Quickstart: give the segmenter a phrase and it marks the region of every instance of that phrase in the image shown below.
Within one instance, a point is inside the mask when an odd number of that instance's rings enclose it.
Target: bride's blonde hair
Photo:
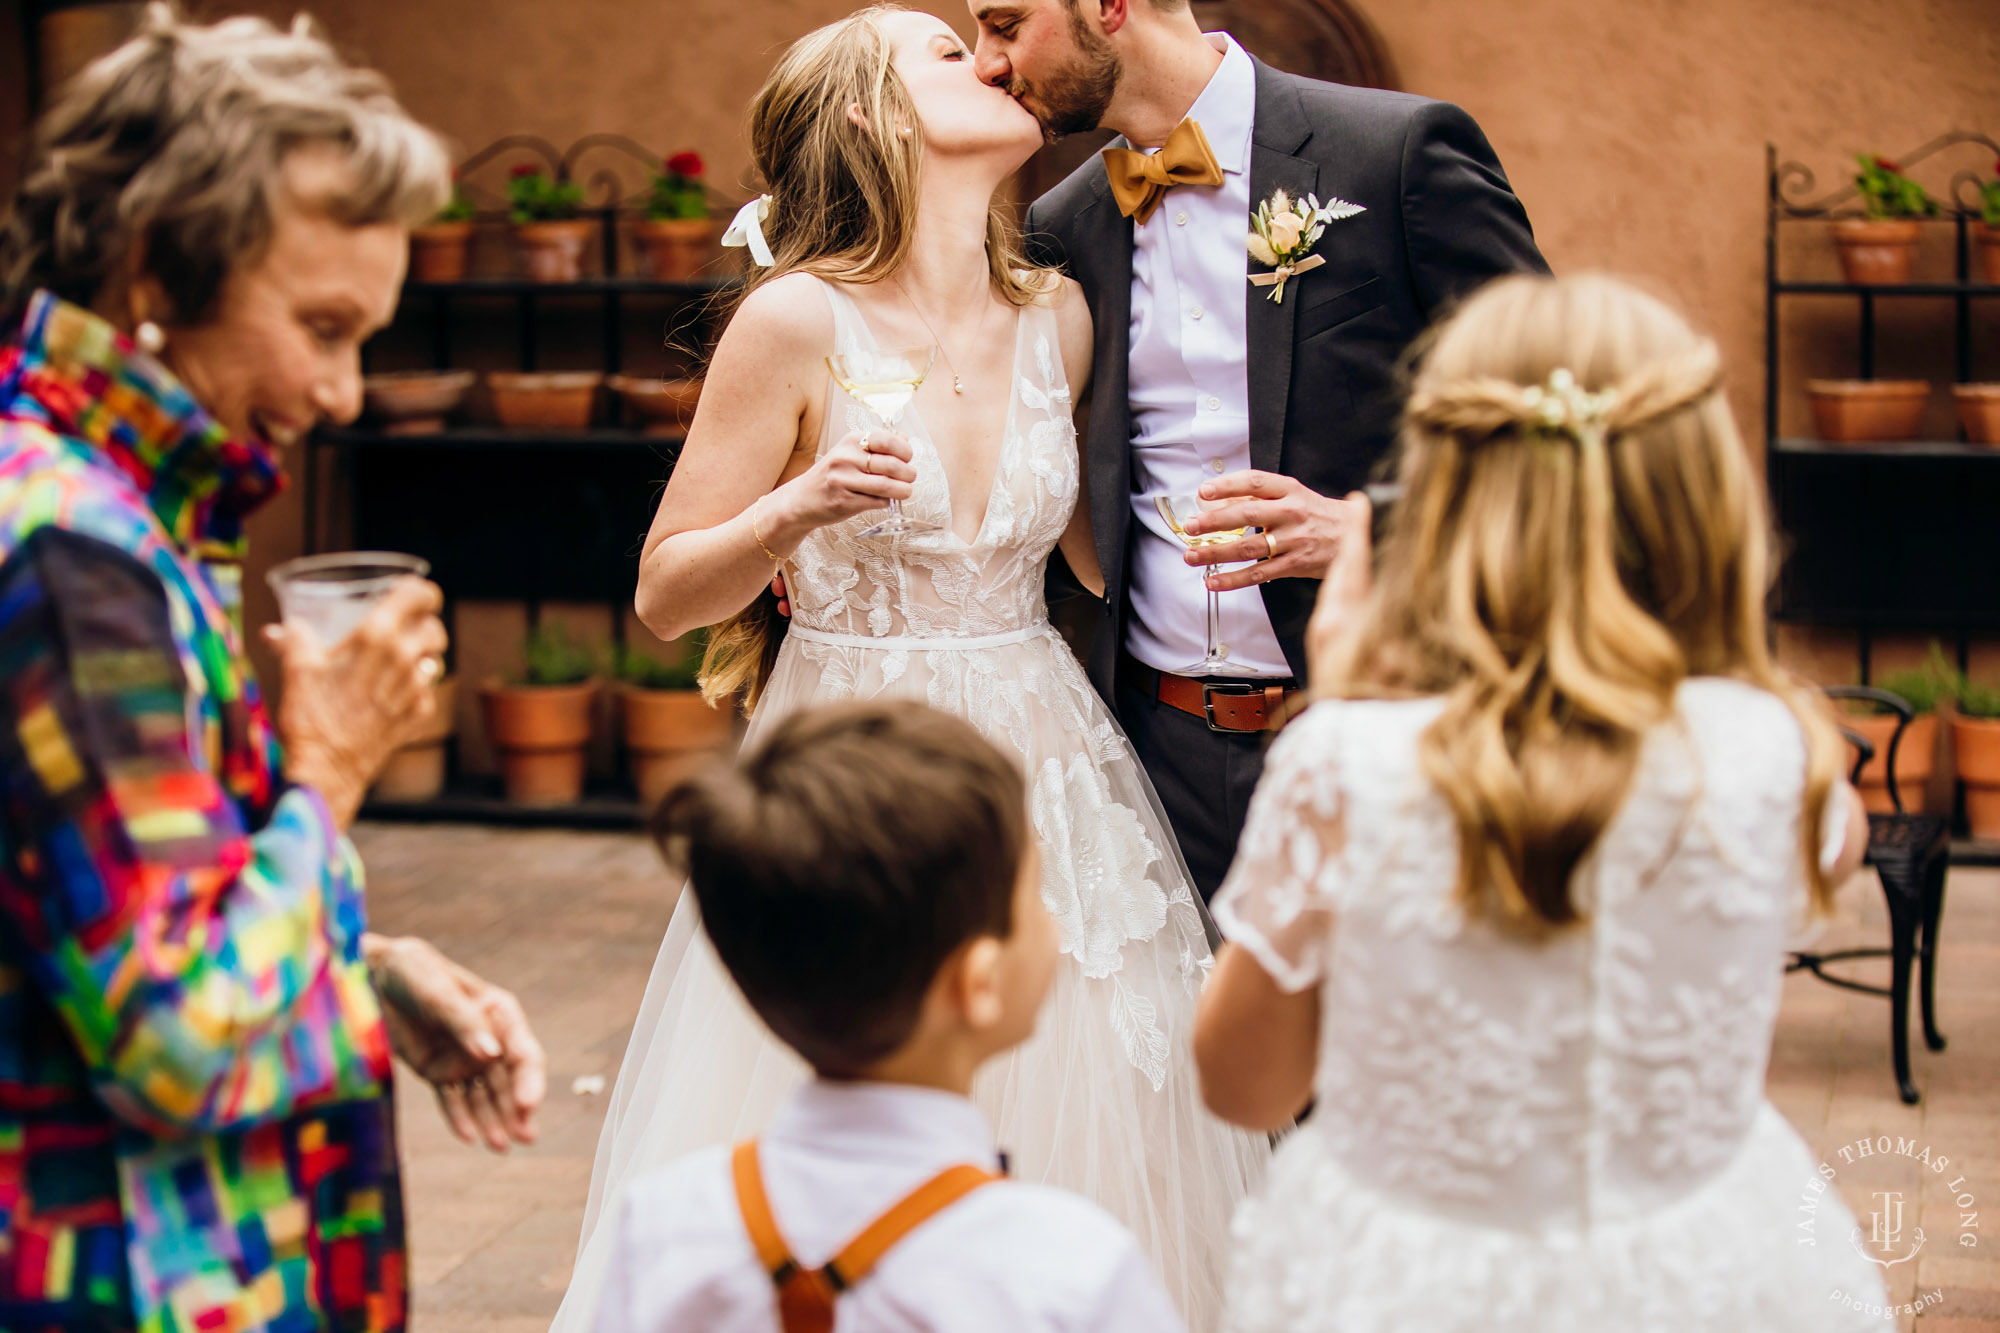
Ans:
[[[764,284],[797,270],[842,283],[869,284],[889,278],[908,256],[917,231],[923,128],[909,90],[893,66],[893,48],[879,21],[886,14],[904,10],[899,4],[877,4],[807,34],[787,49],[750,105],[749,124],[752,164],[773,200],[763,226],[775,263],[753,271],[738,300]],[[781,643],[785,625],[768,590],[745,610],[716,626],[710,634],[701,674],[702,691],[711,702],[741,693],[746,712],[754,707]],[[1051,289],[1053,274],[1028,265],[1010,206],[996,195],[988,209],[986,251],[993,287],[1015,305],[1025,305]],[[858,105],[864,125],[857,126],[847,111]]]
[[[1570,879],[1626,798],[1647,731],[1671,717],[1677,684],[1689,676],[1734,676],[1785,700],[1806,736],[1807,770],[1800,843],[1816,904],[1825,907],[1831,890],[1818,860],[1820,814],[1836,776],[1842,747],[1826,710],[1773,663],[1763,609],[1768,583],[1767,516],[1725,397],[1717,348],[1660,301],[1610,277],[1510,277],[1485,287],[1428,341],[1405,413],[1399,470],[1405,493],[1390,518],[1375,586],[1363,612],[1321,644],[1315,690],[1337,698],[1437,693],[1445,707],[1420,740],[1421,765],[1453,809],[1460,840],[1459,900],[1470,910],[1534,932],[1579,920]]]

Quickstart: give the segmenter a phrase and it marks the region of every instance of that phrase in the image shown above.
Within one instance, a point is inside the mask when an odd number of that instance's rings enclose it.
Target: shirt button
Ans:
[[[1188,214],[1184,211],[1178,211],[1175,217],[1176,225],[1185,227],[1188,222]]]
[[[1211,396],[1206,401],[1207,408],[1212,411],[1219,411],[1221,407],[1221,401],[1219,397],[1215,396]]]
[[[1225,470],[1226,466],[1224,461],[1218,458],[1212,461],[1212,470],[1218,474],[1222,474]]]
[[[1200,305],[1194,305],[1189,312],[1192,319],[1198,321],[1203,318],[1205,311]]]

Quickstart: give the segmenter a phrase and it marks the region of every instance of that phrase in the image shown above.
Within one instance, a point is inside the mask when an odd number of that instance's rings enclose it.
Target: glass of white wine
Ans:
[[[1200,566],[1197,571],[1203,580],[1206,597],[1206,654],[1202,661],[1179,669],[1175,674],[1194,676],[1254,674],[1256,669],[1229,659],[1227,645],[1221,641],[1219,617],[1219,594],[1207,586],[1207,578],[1213,566]],[[1243,527],[1189,535],[1184,525],[1209,507],[1198,496],[1191,495],[1164,495],[1156,497],[1156,508],[1172,533],[1190,548],[1219,545],[1239,539],[1247,529]]]
[[[834,382],[875,416],[885,430],[893,428],[928,373],[939,349],[933,345],[896,350],[863,350],[826,357]],[[861,538],[885,538],[941,530],[939,525],[905,515],[898,501],[890,499],[888,517],[857,534]]]

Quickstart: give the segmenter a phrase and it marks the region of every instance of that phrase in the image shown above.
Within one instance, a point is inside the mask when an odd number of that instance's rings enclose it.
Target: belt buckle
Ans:
[[[1255,734],[1242,728],[1220,726],[1215,719],[1213,697],[1217,694],[1235,697],[1259,695],[1263,694],[1263,687],[1247,682],[1222,682],[1218,683],[1202,682],[1201,687],[1204,714],[1209,728],[1212,732],[1224,734]]]

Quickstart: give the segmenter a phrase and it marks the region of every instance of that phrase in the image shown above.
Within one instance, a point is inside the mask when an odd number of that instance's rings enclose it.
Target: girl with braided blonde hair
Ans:
[[[1274,744],[1215,916],[1227,939],[1197,1017],[1196,1056],[1211,1109],[1245,1127],[1277,1127],[1315,1098],[1315,1114],[1275,1155],[1264,1191],[1239,1214],[1226,1327],[1237,1329],[1860,1329],[1883,1300],[1880,1273],[1844,1243],[1853,1220],[1831,1190],[1812,1190],[1821,1245],[1798,1243],[1799,1191],[1821,1180],[1806,1146],[1762,1094],[1790,927],[1858,865],[1867,835],[1859,804],[1836,773],[1841,747],[1828,717],[1769,657],[1763,611],[1768,572],[1765,511],[1725,400],[1717,348],[1662,303],[1613,278],[1506,278],[1483,289],[1427,342],[1405,414],[1399,475],[1404,488],[1371,579],[1367,550],[1346,549],[1328,580],[1311,630],[1316,701]]]

